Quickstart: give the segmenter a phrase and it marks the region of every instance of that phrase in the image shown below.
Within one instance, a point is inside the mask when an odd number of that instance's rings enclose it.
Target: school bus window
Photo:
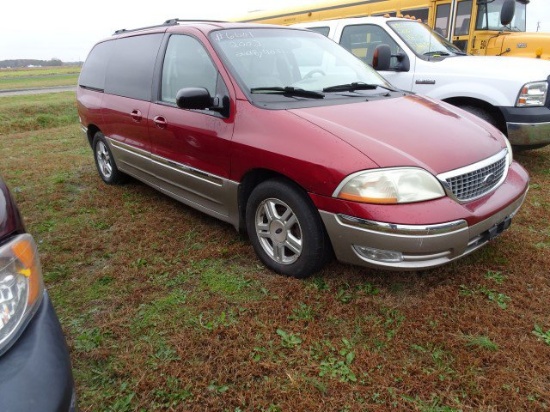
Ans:
[[[436,21],[434,30],[444,37],[447,37],[448,33],[449,20],[450,12],[450,4],[443,4],[437,6],[436,17]]]
[[[476,24],[476,30],[502,30],[503,28],[500,21],[500,13],[504,0],[496,0],[490,3],[479,3]],[[525,32],[526,28],[526,4],[516,1],[514,17],[510,25],[513,31],[518,31]]]
[[[472,0],[465,0],[467,1],[462,1],[458,3],[458,5],[455,22],[455,28],[454,35],[457,36],[466,35],[469,33],[470,19],[472,8]]]
[[[429,14],[429,9],[427,8],[420,8],[418,9],[413,9],[401,10],[401,14],[405,16],[409,15],[407,16],[413,17],[416,19],[420,19],[422,22],[427,23]]]
[[[383,16],[396,17],[396,12],[395,11],[391,12],[377,13],[370,15],[375,17],[378,16]]]

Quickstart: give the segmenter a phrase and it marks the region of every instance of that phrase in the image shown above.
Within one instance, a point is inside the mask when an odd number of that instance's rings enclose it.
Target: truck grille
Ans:
[[[452,193],[455,198],[461,202],[470,201],[479,198],[493,190],[501,184],[506,177],[507,171],[509,166],[507,160],[507,150],[503,150],[498,154],[475,164],[459,169],[439,175],[438,178],[443,182],[446,189]]]

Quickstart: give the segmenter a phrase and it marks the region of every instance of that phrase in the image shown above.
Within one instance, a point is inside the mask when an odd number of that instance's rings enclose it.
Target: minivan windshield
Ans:
[[[210,34],[211,41],[244,90],[249,93],[278,93],[304,98],[323,98],[326,93],[347,91],[354,92],[358,90],[391,89],[390,85],[376,72],[339,45],[320,34],[304,30],[284,28],[240,28],[215,31]]]
[[[455,56],[460,55],[466,54],[444,38],[440,36],[424,24],[413,20],[394,20],[387,23],[409,47],[416,55],[422,58]]]

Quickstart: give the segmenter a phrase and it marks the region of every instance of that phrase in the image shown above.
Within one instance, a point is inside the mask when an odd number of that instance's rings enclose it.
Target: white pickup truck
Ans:
[[[445,101],[477,115],[494,125],[507,135],[512,145],[519,149],[532,149],[550,144],[550,99],[549,95],[550,61],[509,57],[505,58],[494,56],[468,56],[418,20],[386,17],[366,17],[302,23],[294,26],[311,29],[327,36],[349,50],[366,63],[372,66],[395,87]]]

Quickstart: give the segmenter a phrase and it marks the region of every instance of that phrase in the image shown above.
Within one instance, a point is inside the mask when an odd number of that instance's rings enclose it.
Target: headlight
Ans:
[[[385,204],[392,204],[418,202],[438,198],[445,196],[443,188],[437,179],[425,170],[417,168],[394,168],[390,169],[385,169],[359,172],[349,176],[339,185],[333,195],[338,198],[348,200],[366,203]]]
[[[507,156],[508,165],[509,167],[512,163],[513,159],[513,154],[511,145],[507,137],[504,136],[505,141],[507,150],[508,151]]]
[[[518,97],[516,105],[518,107],[543,106],[546,102],[548,87],[548,82],[535,82],[531,83],[528,83],[523,86]]]
[[[11,241],[0,247],[0,354],[6,351],[13,343],[21,333],[38,308],[42,298],[44,288],[40,263],[33,237],[27,234],[16,237]]]

